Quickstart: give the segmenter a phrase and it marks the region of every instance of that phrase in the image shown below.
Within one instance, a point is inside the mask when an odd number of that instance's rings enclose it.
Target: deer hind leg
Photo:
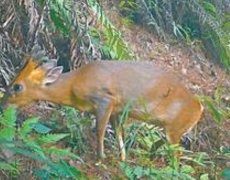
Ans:
[[[108,124],[113,108],[113,105],[111,100],[107,98],[103,98],[98,104],[98,107],[96,111],[96,122],[97,140],[97,153],[99,158],[101,159],[105,158],[104,149],[104,138],[107,124]]]
[[[197,123],[197,118],[190,118],[189,120],[185,119],[181,119],[180,121],[175,121],[174,120],[175,124],[166,126],[166,137],[169,143],[172,144],[177,144],[179,145],[181,141],[182,136],[187,132],[191,130],[193,126]],[[182,154],[181,152],[176,152],[175,155],[176,155],[178,159]],[[183,122],[187,122],[185,123],[184,124],[184,126],[178,126],[183,124]]]
[[[111,118],[110,117],[112,127],[115,132],[115,136],[118,143],[120,156],[120,157],[123,162],[126,158],[126,154],[124,140],[124,129],[122,124],[120,124],[119,120],[119,116],[117,115],[112,115]]]
[[[167,129],[166,127],[166,137],[169,143],[172,144],[179,145],[180,143],[181,138],[184,133],[184,132],[179,131],[171,129]],[[173,154],[171,154],[173,158],[174,158],[178,161],[179,161],[181,156],[182,156],[182,152],[178,150],[171,152]]]
[[[189,132],[197,123],[200,119],[203,111],[203,106],[197,101],[196,101],[192,103],[196,103],[195,105],[193,104],[194,109],[193,110],[192,112],[189,110],[185,108],[181,111],[183,113],[181,113],[173,120],[170,121],[175,123],[172,124],[168,124],[166,127],[166,136],[168,141],[172,144],[179,144],[182,136],[187,132]],[[195,106],[196,104],[196,108],[195,110]],[[182,114],[185,113],[187,114]],[[188,105],[187,107],[189,107]]]

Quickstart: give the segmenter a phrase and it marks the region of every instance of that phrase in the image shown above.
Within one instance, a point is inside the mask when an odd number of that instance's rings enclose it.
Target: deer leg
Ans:
[[[167,139],[170,144],[176,144],[180,145],[180,140],[184,132],[176,131],[177,130],[167,129],[166,127],[166,135]],[[179,151],[179,152],[177,151],[175,152],[173,153],[175,154],[173,154],[176,159],[179,160],[182,154],[183,153]]]
[[[107,98],[103,98],[103,100],[102,100],[98,103],[98,107],[96,111],[96,122],[97,140],[97,153],[99,158],[101,159],[105,158],[104,149],[104,139],[107,123],[108,125],[109,120],[111,115],[112,109],[113,108],[111,100]]]
[[[124,140],[123,142],[124,138],[124,131],[123,126],[121,123],[120,125],[119,118],[117,115],[112,115],[111,118],[111,123],[112,127],[115,132],[115,136],[119,146],[119,151],[121,160],[124,161],[126,158],[126,154]]]

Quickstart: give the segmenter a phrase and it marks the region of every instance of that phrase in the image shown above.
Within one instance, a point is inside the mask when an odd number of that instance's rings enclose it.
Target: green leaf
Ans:
[[[228,168],[224,169],[224,170],[221,174],[221,175],[224,179],[229,180],[230,178],[230,168]]]
[[[19,130],[19,134],[23,137],[24,137],[29,133],[31,132],[35,124],[38,122],[39,118],[38,117],[35,117],[28,119],[23,122],[22,126]]]
[[[15,107],[11,106],[7,108],[3,113],[3,118],[2,116],[1,121],[0,123],[6,126],[11,127],[15,127],[16,123],[17,115],[16,116],[16,111]]]
[[[137,179],[141,178],[143,176],[143,172],[144,172],[142,167],[138,166],[134,169],[133,173],[137,176],[136,177]]]
[[[123,163],[120,163],[120,168],[121,166],[122,171],[124,171],[125,175],[130,179],[134,179],[134,175],[133,170],[134,172],[133,168],[132,168],[125,163],[121,162]]]
[[[80,177],[81,176],[81,172],[79,170],[72,166],[68,165],[65,161],[61,160],[60,165],[62,171],[63,169],[63,172],[65,172],[67,176],[74,177]]]
[[[194,168],[192,166],[188,165],[183,165],[181,168],[181,172],[185,173],[186,174],[191,174],[195,172]]]
[[[44,6],[45,2],[45,0],[36,0],[36,1],[40,6]]]
[[[35,155],[36,153],[36,156],[38,156],[42,159],[46,159],[49,157],[46,157],[45,153],[42,147],[42,146],[39,145],[36,141],[37,140],[31,139],[27,139],[29,138],[25,139],[24,138],[24,142],[26,146],[25,146],[26,148],[31,150]]]
[[[36,132],[41,134],[45,134],[49,133],[52,129],[51,129],[44,125],[40,123],[35,123],[37,124],[34,124],[33,128]]]
[[[50,172],[54,175],[58,177],[63,177],[68,178],[73,177],[79,179],[77,178],[82,176],[82,175],[80,171],[74,167],[67,164],[65,161],[61,160],[61,161],[53,163],[52,163],[50,167],[51,167]]]
[[[223,24],[223,28],[226,32],[230,32],[230,21],[228,21]]]
[[[129,49],[128,46],[121,37],[121,33],[115,28],[104,13],[101,7],[97,2],[96,0],[87,0],[89,7],[94,11],[97,16],[98,20],[100,21],[103,26],[103,28],[101,28],[102,40],[104,44],[104,46],[107,46],[107,49],[103,47],[99,49],[101,50],[103,54],[101,55],[105,55],[106,58],[110,57],[114,59],[128,59],[134,57],[133,53],[130,51],[130,47]],[[120,45],[119,49],[118,47],[117,49],[117,45]],[[109,50],[108,52],[106,51]]]
[[[45,144],[54,143],[70,135],[71,134],[63,133],[61,134],[51,134],[43,135],[43,136],[38,138],[38,140],[37,140],[39,144]]]
[[[53,154],[61,158],[70,157],[74,159],[79,160],[83,163],[83,160],[78,156],[71,152],[70,151],[69,149],[61,149],[54,146],[51,146],[53,147],[48,147],[50,148],[46,149],[46,153],[49,154]]]
[[[55,10],[51,9],[50,12],[50,16],[58,31],[59,29],[62,33],[67,34],[68,30],[66,26],[64,25],[63,18],[62,20],[60,14],[58,14]]]
[[[211,15],[215,16],[217,12],[216,8],[213,4],[206,1],[202,1],[204,9],[208,12],[210,12]]]
[[[8,163],[4,162],[0,162],[0,170],[13,172],[19,174],[19,170],[15,167],[14,166],[7,162]]]
[[[218,107],[213,100],[212,101],[209,97],[205,97],[203,98],[206,105],[207,105],[208,109],[213,116],[215,121],[218,123],[219,123],[221,122],[223,117],[222,113],[218,108]]]
[[[31,150],[31,149],[22,148],[12,147],[12,151],[16,153],[30,158],[36,160],[40,162],[47,163],[49,162],[49,158],[43,155],[41,156],[38,154],[32,151]]]
[[[15,134],[15,128],[4,128],[0,130],[0,139],[2,140],[11,141],[9,142],[13,141]]]
[[[37,177],[42,180],[47,180],[52,179],[52,174],[49,169],[45,168],[40,169],[36,168],[33,170],[33,174]]]
[[[200,180],[209,180],[209,174],[208,173],[204,173],[206,174],[202,174],[200,177]]]

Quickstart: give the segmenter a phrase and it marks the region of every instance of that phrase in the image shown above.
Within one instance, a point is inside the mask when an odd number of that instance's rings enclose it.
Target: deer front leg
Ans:
[[[126,157],[126,154],[124,140],[124,130],[123,126],[119,120],[119,116],[117,115],[112,115],[110,119],[112,127],[115,132],[115,136],[119,146],[119,151],[121,160],[124,161],[125,161]]]
[[[97,153],[99,158],[101,159],[105,158],[104,149],[104,138],[106,129],[106,125],[108,124],[112,111],[113,107],[112,101],[111,100],[107,98],[104,98],[99,101],[98,106],[96,112],[96,122],[97,140]]]

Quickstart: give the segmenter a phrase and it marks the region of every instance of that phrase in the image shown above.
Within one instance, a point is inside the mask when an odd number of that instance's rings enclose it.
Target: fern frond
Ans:
[[[102,32],[104,33],[105,37],[105,45],[108,49],[108,51],[110,55],[113,59],[120,59],[118,60],[125,59],[131,59],[129,58],[133,57],[133,53],[129,49],[127,45],[123,40],[121,36],[121,34],[112,24],[104,13],[101,7],[97,2],[96,0],[86,0],[93,11],[95,15],[100,22],[102,26]]]

